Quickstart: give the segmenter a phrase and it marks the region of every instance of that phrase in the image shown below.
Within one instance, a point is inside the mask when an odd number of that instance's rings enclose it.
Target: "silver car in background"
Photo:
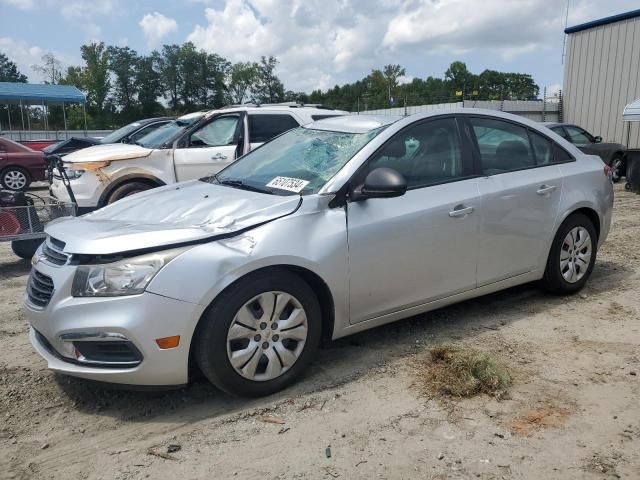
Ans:
[[[538,281],[549,291],[567,295],[582,289],[593,268],[597,251],[610,229],[613,193],[609,170],[598,157],[586,155],[561,137],[527,119],[492,111],[462,109],[401,117],[351,116],[328,119],[289,131],[241,158],[218,175],[137,194],[83,217],[58,221],[47,226],[48,238],[34,258],[26,296],[31,342],[52,370],[75,376],[123,384],[150,385],[179,385],[187,383],[190,364],[198,367],[211,382],[230,393],[253,396],[271,394],[293,382],[310,362],[321,338],[333,339],[525,282]]]

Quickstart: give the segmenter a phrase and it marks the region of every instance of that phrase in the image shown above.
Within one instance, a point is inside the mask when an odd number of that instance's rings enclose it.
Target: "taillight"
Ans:
[[[604,167],[604,175],[611,180],[613,179],[611,167],[609,165],[605,164]]]

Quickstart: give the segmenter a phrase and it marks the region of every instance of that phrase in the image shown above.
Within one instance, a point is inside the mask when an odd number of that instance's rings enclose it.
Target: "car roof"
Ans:
[[[132,123],[140,123],[141,125],[145,125],[151,123],[159,121],[169,121],[174,119],[176,117],[165,116],[163,117],[157,117],[142,119]]]
[[[293,102],[288,102],[286,103],[260,104],[254,104],[232,105],[213,110],[208,111],[204,114],[209,117],[215,114],[224,113],[229,113],[245,111],[273,111],[290,112],[293,110],[299,110],[310,114],[325,115],[337,114],[342,115],[348,115],[350,112],[334,109],[320,105],[313,104],[309,105],[301,104]]]
[[[181,116],[177,118],[178,120],[195,119],[203,117],[210,112],[204,111],[197,111],[199,112],[194,112],[187,114]]]
[[[405,117],[394,115],[381,115],[353,114],[344,116],[337,116],[316,121],[303,127],[309,129],[329,131],[349,133],[366,133],[376,129],[393,123]]]

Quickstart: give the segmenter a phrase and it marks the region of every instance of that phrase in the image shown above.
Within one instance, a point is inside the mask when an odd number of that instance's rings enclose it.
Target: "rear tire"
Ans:
[[[621,154],[614,155],[609,163],[611,169],[612,181],[617,184],[626,174],[625,169],[624,159]]]
[[[552,244],[547,263],[544,276],[541,282],[543,288],[552,293],[563,295],[576,293],[582,289],[590,276],[595,263],[597,250],[597,236],[595,228],[591,220],[585,215],[578,213],[570,216],[560,226]]]
[[[302,278],[286,270],[274,269],[248,275],[225,290],[210,306],[204,314],[196,331],[192,344],[197,365],[210,382],[219,388],[233,395],[256,397],[272,394],[292,384],[301,374],[313,358],[321,337],[321,310],[314,292]],[[290,298],[292,303],[281,303],[280,298]]]
[[[143,182],[136,182],[134,181],[123,185],[116,188],[109,196],[107,200],[106,204],[111,204],[125,197],[148,190],[155,187]]]
[[[23,191],[27,189],[31,183],[31,178],[28,172],[22,168],[12,166],[3,170],[0,175],[0,184],[4,189],[12,191]]]
[[[20,258],[28,260],[32,258],[38,248],[42,243],[44,239],[31,239],[27,240],[14,240],[11,245],[13,252]]]

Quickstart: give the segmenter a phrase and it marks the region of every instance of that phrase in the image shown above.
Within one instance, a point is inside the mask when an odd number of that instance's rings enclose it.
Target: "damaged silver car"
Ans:
[[[32,344],[52,369],[69,375],[122,384],[160,386],[187,384],[191,367],[198,367],[212,383],[233,394],[254,396],[270,394],[294,382],[313,358],[321,338],[333,339],[514,285],[538,280],[551,291],[568,295],[581,289],[592,271],[598,249],[609,232],[613,199],[610,171],[598,157],[586,155],[564,139],[526,119],[496,112],[463,109],[404,117],[347,116],[323,120],[290,131],[252,151],[216,175],[133,195],[86,216],[52,222],[47,228],[48,238],[34,257],[25,300]]]

